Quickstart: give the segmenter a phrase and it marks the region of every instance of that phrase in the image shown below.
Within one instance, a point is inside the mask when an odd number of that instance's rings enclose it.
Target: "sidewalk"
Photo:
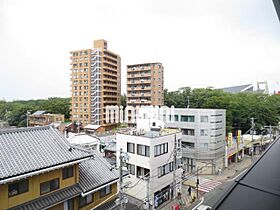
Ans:
[[[231,163],[228,167],[223,169],[221,175],[200,175],[200,176],[211,179],[217,181],[225,181],[234,178],[246,169],[250,167],[252,163],[251,158],[251,156],[245,155],[243,159],[239,162],[235,163]],[[261,156],[259,155],[255,155],[254,158],[255,161],[257,159]]]
[[[251,156],[245,155],[243,159],[239,162],[235,163],[231,163],[228,167],[229,168],[224,168],[221,175],[199,175],[199,176],[219,182],[224,182],[226,181],[234,178],[239,174],[251,166],[252,162],[251,160]],[[192,204],[192,199],[188,194],[187,189],[188,188],[183,185],[182,186],[182,197],[185,203],[185,207],[181,208],[183,210],[188,209],[193,203]],[[177,202],[171,201],[166,204],[166,205],[159,209],[164,210],[170,210],[172,209],[172,205],[176,203]],[[260,157],[260,155],[255,155],[254,157],[254,161]],[[200,194],[200,198],[204,197],[202,196],[204,195]],[[192,197],[195,193],[195,192],[194,190],[192,195]]]
[[[182,198],[184,202],[184,206],[179,209],[182,210],[186,210],[192,205],[195,203],[199,203],[197,202],[200,201],[202,197],[200,193],[199,195],[199,199],[198,200],[194,200],[193,202],[192,198],[197,195],[196,194],[194,190],[192,193],[192,197],[191,195],[190,197],[187,191],[187,188],[183,187],[182,188]],[[172,205],[177,204],[177,201],[171,201],[169,202],[164,206],[159,209],[161,210],[170,210],[172,209]]]

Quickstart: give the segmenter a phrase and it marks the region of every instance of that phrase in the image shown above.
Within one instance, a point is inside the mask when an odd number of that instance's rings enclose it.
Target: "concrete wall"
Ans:
[[[178,128],[185,129],[194,129],[194,136],[183,134],[182,138],[182,142],[194,143],[194,147],[182,148],[183,153],[183,157],[194,159],[198,166],[203,165],[206,163],[213,163],[214,170],[213,173],[215,173],[218,169],[223,167],[223,160],[225,152],[224,149],[226,137],[226,110],[204,109],[184,109],[174,108],[175,115],[179,115],[178,116],[179,121],[170,122],[166,122],[166,127]],[[181,122],[181,116],[184,115],[194,116],[194,122]],[[208,122],[201,122],[201,116],[208,116]],[[206,136],[201,135],[201,129],[208,131]],[[204,146],[207,145],[207,147]]]
[[[181,132],[177,132],[157,137],[150,138],[143,136],[129,135],[117,133],[117,152],[122,148],[125,153],[127,150],[127,142],[134,143],[135,145],[135,154],[127,153],[130,158],[128,163],[135,165],[135,171],[137,166],[139,166],[150,170],[150,194],[154,193],[169,185],[173,183],[173,171],[161,177],[158,177],[158,167],[162,166],[168,163],[173,162],[173,157],[172,153],[174,149],[174,142],[175,134],[177,140],[182,138]],[[168,143],[168,153],[155,157],[154,156],[154,146],[164,143]],[[137,155],[137,144],[141,144],[143,145],[150,146],[150,157],[140,156],[142,155]],[[132,196],[136,196],[136,198],[141,199],[145,193],[142,192],[146,189],[143,189],[141,194],[135,195],[133,190],[129,190],[127,193]],[[131,175],[131,182],[135,183],[139,179],[136,179],[137,174],[135,172],[135,175]],[[182,173],[182,169],[176,169],[176,175],[179,179]],[[146,182],[141,182],[141,187],[137,186],[140,188],[146,188]],[[117,163],[119,166],[119,153],[117,153]]]

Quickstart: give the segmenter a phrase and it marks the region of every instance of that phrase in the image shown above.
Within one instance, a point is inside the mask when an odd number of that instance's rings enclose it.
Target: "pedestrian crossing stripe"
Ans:
[[[221,182],[201,177],[199,177],[199,183],[198,190],[202,192],[208,193],[209,192],[221,184],[222,184]],[[197,178],[195,177],[190,178],[195,181],[196,181]]]

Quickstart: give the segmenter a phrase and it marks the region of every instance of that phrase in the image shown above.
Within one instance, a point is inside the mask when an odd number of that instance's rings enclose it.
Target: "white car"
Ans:
[[[200,206],[195,209],[197,210],[211,210],[211,207],[206,205],[200,205]]]

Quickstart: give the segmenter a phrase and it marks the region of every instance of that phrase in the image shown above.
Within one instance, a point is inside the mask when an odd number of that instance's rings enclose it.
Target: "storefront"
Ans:
[[[226,159],[225,166],[226,167],[232,163],[234,163],[242,160],[244,156],[244,146],[243,144],[239,144],[238,147],[236,142],[234,142],[230,147],[226,146],[226,157],[225,155]]]
[[[157,191],[154,195],[154,207],[159,209],[161,209],[157,207],[159,207],[164,203],[169,200],[172,199],[173,195],[173,190],[172,185],[169,185],[163,188],[159,191]]]

